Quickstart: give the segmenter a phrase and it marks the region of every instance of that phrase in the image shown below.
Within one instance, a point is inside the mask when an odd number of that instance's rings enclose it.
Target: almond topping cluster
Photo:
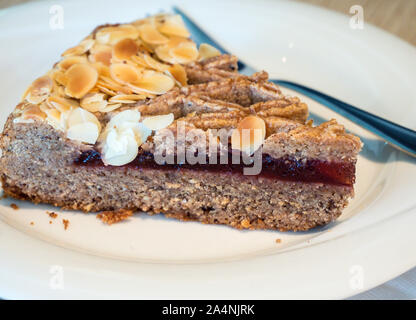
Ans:
[[[187,77],[183,64],[189,63],[221,54],[216,49],[208,45],[201,45],[199,50],[194,42],[189,39],[190,35],[179,15],[161,14],[127,24],[101,27],[75,46],[62,53],[62,59],[45,75],[35,80],[26,91],[23,97],[24,108],[15,122],[28,123],[38,120],[45,120],[56,129],[64,131],[68,138],[88,144],[95,144],[100,136],[106,136],[100,140],[106,140],[108,133],[114,129],[104,129],[107,134],[101,133],[100,114],[113,112],[117,113],[121,107],[134,107],[138,102],[164,94],[173,88],[187,86]],[[154,128],[159,128],[169,122],[171,115],[166,115],[156,119],[146,119],[150,132]],[[126,150],[139,141],[136,127],[126,139]],[[117,127],[117,132],[111,133],[108,139],[119,139],[119,135],[125,131]],[[144,143],[146,134],[140,133],[140,143]],[[126,122],[126,133],[129,125],[137,116]]]

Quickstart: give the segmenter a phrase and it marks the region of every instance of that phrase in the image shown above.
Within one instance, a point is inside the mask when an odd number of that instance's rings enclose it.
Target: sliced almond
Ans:
[[[158,95],[163,94],[172,89],[175,85],[174,80],[170,77],[159,72],[147,70],[143,72],[142,78],[136,82],[131,85],[132,89],[136,88],[138,91],[145,92]]]
[[[106,99],[106,95],[102,93],[89,93],[81,99],[80,103],[81,107],[90,112],[97,112],[103,109],[107,106],[108,103]]]
[[[188,38],[190,35],[189,31],[187,30],[181,17],[182,16],[176,15],[171,15],[169,16],[165,16],[160,19],[157,21],[158,29],[160,32],[169,36],[176,36]]]
[[[129,95],[125,95],[121,94],[123,95],[118,95],[114,96],[109,99],[109,102],[114,103],[134,103],[140,100],[146,99],[146,96],[144,95],[135,94]]]
[[[205,59],[221,55],[220,51],[214,47],[208,44],[204,43],[202,43],[199,48],[199,59]]]
[[[29,88],[26,93],[25,97],[27,101],[33,104],[38,104],[47,99],[47,98],[50,94],[53,88],[53,83],[52,79],[48,76],[42,76],[34,81]]]
[[[144,24],[139,27],[141,39],[145,42],[152,45],[161,45],[166,43],[170,40],[169,39],[161,34],[153,25],[149,24]]]
[[[121,166],[126,164],[134,160],[138,153],[138,144],[134,135],[133,130],[130,129],[131,133],[124,132],[122,135],[115,130],[111,130],[107,135],[102,148],[102,158],[103,162],[107,165],[117,166]]]
[[[168,70],[170,73],[175,79],[175,80],[179,82],[181,86],[186,86],[187,84],[187,75],[185,69],[182,65],[178,64],[174,64],[173,66],[170,66]]]
[[[78,107],[77,103],[73,100],[72,100],[57,96],[50,96],[46,101],[46,102],[50,109],[55,109],[63,113],[66,113],[75,108]]]
[[[88,111],[81,108],[75,108],[69,115],[67,122],[67,137],[70,139],[79,141],[91,144],[95,144],[95,143],[98,138],[101,128],[100,122],[98,120],[95,115]]]
[[[50,77],[60,85],[62,86],[66,86],[67,82],[67,79],[65,75],[65,70],[59,70],[55,69],[50,72]]]
[[[95,68],[87,64],[75,64],[70,67],[65,73],[67,79],[67,83],[65,91],[67,95],[76,98],[81,98],[92,89],[95,85],[97,81],[98,77],[98,73]]]
[[[45,119],[46,118],[46,114],[42,111],[38,105],[29,105],[29,106],[25,108],[22,114],[21,118],[25,120],[30,120],[28,119],[35,120],[39,120],[41,121]]]
[[[96,34],[96,38],[99,43],[104,44],[114,45],[119,41],[127,38],[135,40],[139,37],[139,31],[134,25],[122,25],[118,26],[101,28]]]
[[[74,56],[81,55],[88,51],[94,44],[95,41],[92,39],[88,39],[84,40],[78,45],[74,47],[67,49],[63,54],[62,52],[62,56]]]
[[[117,128],[121,127],[125,122],[130,123],[128,122],[138,123],[141,117],[141,115],[139,111],[133,110],[127,110],[120,112],[112,117],[110,121],[108,123],[106,127],[106,129],[111,128]]]
[[[139,81],[140,77],[140,72],[138,68],[128,64],[119,63],[117,64],[112,64],[110,68],[110,73],[113,79],[122,84],[135,83]]]
[[[162,46],[158,46],[155,50],[155,52],[159,59],[166,62],[173,64],[177,63],[176,62],[176,61],[172,56],[170,50],[170,48],[166,45]]]
[[[100,112],[104,113],[111,112],[115,110],[116,110],[122,106],[122,104],[120,103],[108,103],[105,107],[99,110]]]
[[[138,66],[139,64],[139,67],[143,68],[147,68],[149,67],[145,60],[144,59],[143,55],[137,56],[139,55],[136,55],[131,57],[131,61],[137,64]]]
[[[101,85],[97,83],[97,86],[96,87],[102,92],[108,95],[113,96],[117,95],[117,92],[110,89],[105,86]]]
[[[89,56],[89,60],[92,62],[99,62],[107,66],[109,66],[111,63],[113,49],[112,47],[108,45],[97,44],[91,49],[91,53]]]
[[[109,90],[113,91],[117,94],[120,93],[129,94],[133,93],[131,89],[127,87],[122,85],[111,78],[109,78],[102,76],[97,82],[97,87],[104,87],[108,89]]]
[[[68,127],[89,122],[96,124],[99,129],[101,129],[101,125],[96,116],[92,113],[82,108],[79,107],[75,109],[70,113],[67,121]]]
[[[191,62],[197,60],[199,53],[196,47],[196,44],[190,41],[188,42],[184,42],[180,43],[177,47],[172,48],[170,51],[170,55],[174,58],[177,63],[183,64]]]
[[[152,116],[148,117],[143,120],[143,124],[148,128],[155,131],[160,130],[167,127],[174,121],[174,117],[173,113],[169,113],[171,114]]]
[[[96,124],[95,124],[91,122],[87,122],[82,124],[74,125],[68,128],[67,132],[67,136],[69,139],[78,141],[90,144],[95,144],[98,138],[99,134],[99,130]]]
[[[147,66],[151,68],[152,69],[159,71],[165,71],[169,69],[169,65],[165,64],[162,63],[154,59],[149,55],[148,54],[144,54],[143,57],[144,62],[148,65]]]
[[[111,77],[110,72],[110,68],[106,65],[100,62],[97,62],[89,64],[96,69],[99,75],[99,77],[105,76],[106,77]]]
[[[67,57],[60,61],[57,66],[61,69],[65,71],[71,67],[73,65],[79,63],[85,63],[87,62],[87,58],[84,56],[70,56],[72,57]]]
[[[235,149],[240,150],[248,154],[252,154],[263,144],[265,137],[266,132],[266,128],[264,120],[256,116],[248,116],[241,120],[238,125],[236,129],[233,130],[231,138],[232,148]]]
[[[113,56],[117,59],[122,60],[126,60],[137,53],[139,49],[139,48],[138,44],[134,40],[127,38],[128,39],[119,40],[121,41],[117,42],[113,48]]]
[[[46,121],[53,127],[59,130],[63,130],[62,131],[66,129],[65,120],[65,118],[59,110],[55,109],[47,109],[43,111],[47,114],[47,116]]]

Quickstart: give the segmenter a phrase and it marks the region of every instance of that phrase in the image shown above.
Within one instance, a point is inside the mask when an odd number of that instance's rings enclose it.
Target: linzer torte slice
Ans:
[[[64,52],[63,57],[49,72],[32,83],[7,121],[0,139],[1,150],[0,171],[3,190],[8,196],[88,212],[105,212],[114,218],[132,211],[164,214],[169,217],[215,224],[225,224],[237,228],[293,230],[305,230],[331,222],[339,216],[354,193],[356,159],[362,144],[356,136],[346,133],[344,127],[332,120],[315,127],[308,119],[308,108],[298,98],[284,95],[276,85],[268,81],[266,71],[247,76],[238,74],[236,58],[219,52],[209,45],[196,46],[179,16],[159,15],[128,24],[100,26],[78,45]]]

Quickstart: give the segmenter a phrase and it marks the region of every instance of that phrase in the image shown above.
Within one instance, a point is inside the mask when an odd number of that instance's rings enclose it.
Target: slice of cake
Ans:
[[[354,193],[356,159],[362,144],[358,138],[345,132],[344,127],[333,120],[315,127],[307,120],[308,108],[297,98],[284,95],[277,86],[268,81],[268,74],[262,71],[249,77],[238,74],[236,57],[221,54],[209,45],[196,46],[179,16],[159,15],[123,25],[106,25],[97,28],[78,45],[64,52],[63,57],[48,73],[33,82],[7,121],[0,139],[0,173],[4,193],[13,197],[88,212],[144,211],[150,214],[163,213],[169,217],[215,224],[226,224],[236,228],[294,230],[305,230],[329,223],[339,216]]]

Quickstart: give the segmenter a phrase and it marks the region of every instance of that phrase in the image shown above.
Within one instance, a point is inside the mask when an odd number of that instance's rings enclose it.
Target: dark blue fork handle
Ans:
[[[403,151],[413,156],[416,156],[416,131],[414,131],[372,114],[320,92],[315,90],[292,82],[281,80],[270,80],[273,82],[284,87],[288,88],[303,94],[315,100],[347,118],[381,137],[383,139],[398,147]]]

